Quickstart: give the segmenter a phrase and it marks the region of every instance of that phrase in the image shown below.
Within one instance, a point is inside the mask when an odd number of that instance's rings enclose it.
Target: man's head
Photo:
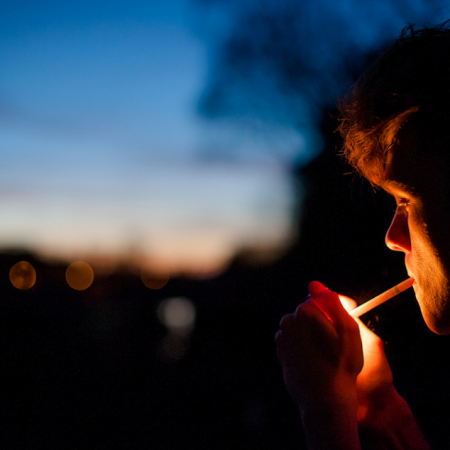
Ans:
[[[450,333],[450,30],[445,24],[437,27],[416,31],[411,27],[407,28],[398,40],[386,49],[371,68],[364,74],[341,104],[342,119],[340,129],[345,141],[345,154],[349,162],[374,185],[381,187],[394,196],[397,203],[397,210],[385,240],[391,249],[405,252],[405,266],[416,281],[414,288],[426,323],[436,333]]]
[[[375,185],[379,185],[383,178],[387,152],[393,144],[399,130],[410,118],[412,114],[421,116],[418,122],[430,134],[441,130],[447,135],[450,128],[450,21],[436,27],[416,30],[412,27],[404,29],[399,39],[384,49],[376,61],[361,77],[340,104],[342,116],[340,130],[345,139],[346,155],[349,161],[358,171]]]

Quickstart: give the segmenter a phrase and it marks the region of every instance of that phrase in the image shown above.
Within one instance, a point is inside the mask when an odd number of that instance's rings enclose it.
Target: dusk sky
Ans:
[[[207,66],[207,46],[193,31],[192,11],[187,1],[172,0],[165,2],[8,2],[0,17],[0,59],[2,63],[0,74],[0,196],[2,216],[0,223],[0,245],[26,247],[68,257],[90,253],[114,254],[131,251],[141,253],[172,267],[193,268],[220,264],[242,245],[263,242],[270,246],[286,240],[292,198],[291,187],[281,168],[263,161],[205,162],[200,156],[202,147],[209,145],[210,124],[196,113],[196,105],[206,82]]]
[[[238,4],[228,8],[212,1],[207,13],[201,3],[190,0],[144,1],[83,1],[70,3],[53,1],[19,1],[2,1],[0,20],[0,156],[0,247],[23,247],[68,259],[89,254],[114,255],[134,253],[174,270],[208,271],[220,266],[241,247],[253,245],[271,249],[290,241],[295,197],[289,167],[299,157],[307,161],[316,149],[308,146],[307,136],[288,123],[279,128],[275,137],[253,135],[224,119],[215,121],[199,115],[198,103],[209,81],[212,50],[221,33],[225,33]],[[351,2],[345,1],[339,11],[346,20],[352,21]],[[365,40],[373,42],[376,31],[361,22],[357,27],[366,31]],[[411,2],[413,14],[422,15],[425,2]],[[399,29],[405,24],[399,15],[389,22]],[[380,2],[379,17],[390,10]],[[336,7],[336,2],[322,2],[322,6]],[[443,9],[436,9],[432,14],[443,17]],[[372,19],[368,8],[364,20]]]

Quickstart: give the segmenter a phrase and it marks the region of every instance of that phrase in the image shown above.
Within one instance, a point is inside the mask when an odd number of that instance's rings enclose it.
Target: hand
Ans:
[[[335,449],[360,450],[362,438],[365,448],[378,448],[422,450],[429,448],[406,401],[397,393],[392,383],[392,374],[386,358],[381,340],[360,322],[348,315],[341,303],[338,295],[317,282],[312,282],[309,287],[310,298],[298,307],[295,313],[283,317],[276,339],[278,357],[282,365],[285,383],[289,392],[299,405],[308,447],[312,449]],[[356,305],[354,301],[348,308],[352,309]],[[361,429],[357,427],[357,418]]]
[[[280,330],[276,336],[277,352],[283,371],[286,386],[290,394],[299,405],[301,412],[319,408],[338,408],[353,401],[356,414],[356,389],[357,377],[363,366],[363,356],[359,328],[354,319],[347,314],[337,295],[318,282],[312,282],[309,286],[309,298],[297,308],[295,313],[284,316],[280,324]]]
[[[357,378],[358,424],[374,428],[380,420],[385,420],[386,418],[384,413],[392,400],[395,400],[398,395],[393,385],[393,375],[386,357],[383,343],[379,337],[365,326],[361,320],[355,319],[359,326],[362,343],[364,359],[364,364],[362,369]],[[355,301],[347,297],[340,295],[341,302],[347,311],[354,309],[357,305]]]
[[[393,376],[385,354],[383,343],[379,337],[365,326],[359,319],[355,319],[359,326],[363,349],[364,359],[364,365],[357,378],[357,418],[360,437],[365,449],[393,449],[430,450],[428,445],[407,403],[399,394],[393,386]],[[356,307],[356,302],[344,296],[340,296],[343,306],[349,311]]]

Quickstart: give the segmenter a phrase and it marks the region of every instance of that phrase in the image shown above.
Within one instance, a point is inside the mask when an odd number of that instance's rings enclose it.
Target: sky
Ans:
[[[0,248],[23,247],[54,257],[71,259],[93,254],[114,257],[131,254],[172,271],[213,272],[222,266],[241,248],[254,245],[270,250],[289,241],[292,232],[293,188],[284,163],[265,157],[232,159],[204,157],[215,153],[213,146],[233,145],[234,132],[212,124],[197,113],[197,103],[206,82],[208,69],[208,43],[194,32],[192,5],[188,0],[110,2],[95,0],[90,2],[2,1],[0,20],[0,159]],[[291,133],[293,142],[302,139],[295,133]]]
[[[217,273],[239,251],[252,246],[267,254],[284,248],[296,235],[295,223],[299,189],[290,175],[293,164],[304,164],[318,152],[319,141],[299,97],[280,96],[277,67],[271,67],[264,79],[258,66],[251,66],[259,77],[221,77],[227,67],[220,60],[220,43],[231,33],[242,30],[241,15],[252,11],[258,14],[262,6],[276,14],[282,4],[292,3],[303,23],[297,28],[308,36],[310,46],[300,46],[307,56],[301,62],[326,84],[338,78],[342,59],[353,48],[374,47],[384,35],[399,31],[407,22],[432,17],[444,20],[449,7],[441,0],[369,0],[365,2],[325,0],[297,1],[149,0],[82,0],[77,2],[3,0],[0,12],[0,248],[22,247],[55,258],[72,259],[96,255],[106,259],[131,258],[172,272]],[[211,86],[223,91],[225,103],[216,105],[215,118],[200,112],[199,105]],[[280,123],[272,119],[283,110],[283,101],[294,114]],[[258,37],[243,30],[246,42],[258,48]],[[257,115],[265,107],[270,113],[263,118]],[[304,91],[324,90],[310,85]],[[225,108],[238,118],[222,113]],[[263,94],[267,94],[266,104],[260,102]],[[308,124],[301,131],[297,122]]]

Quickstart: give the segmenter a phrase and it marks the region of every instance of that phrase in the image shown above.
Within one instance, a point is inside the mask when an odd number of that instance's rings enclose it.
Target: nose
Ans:
[[[385,238],[385,241],[388,248],[394,251],[402,251],[406,253],[411,252],[411,245],[409,229],[408,222],[408,217],[406,214],[400,213],[397,211],[394,216]]]

